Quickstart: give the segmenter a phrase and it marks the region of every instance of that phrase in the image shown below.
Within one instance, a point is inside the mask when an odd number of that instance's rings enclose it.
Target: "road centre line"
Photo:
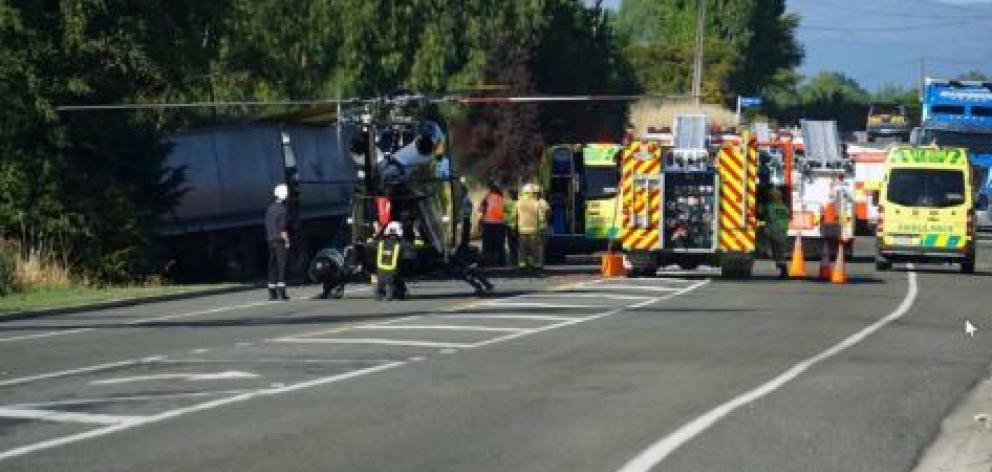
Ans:
[[[28,445],[0,452],[0,461],[11,458],[51,448],[101,436],[132,428],[162,421],[195,412],[207,410],[226,405],[252,399],[261,396],[269,396],[337,382],[362,376],[406,365],[405,361],[396,361],[367,368],[321,378],[281,387],[258,390],[210,401],[141,418],[134,421],[116,424],[72,435],[57,438]]]
[[[905,297],[895,310],[885,317],[873,323],[822,352],[798,363],[769,381],[749,391],[727,401],[685,424],[675,431],[661,438],[624,465],[618,472],[647,472],[654,468],[680,447],[707,430],[717,422],[740,408],[772,393],[811,368],[862,342],[866,338],[907,313],[914,303],[918,293],[917,276],[910,264],[908,275],[908,289]]]
[[[115,368],[152,362],[162,359],[161,355],[137,359],[131,359],[115,362],[95,365],[78,368],[52,372],[0,381],[0,387],[23,384],[35,381],[55,378],[78,374],[111,369]]]
[[[3,338],[0,338],[0,342],[9,342],[43,338],[57,336],[80,333],[94,330],[96,328],[79,328],[75,329],[54,331],[50,331],[39,333],[26,335],[22,335]]]
[[[7,418],[37,420],[56,422],[63,422],[106,425],[132,424],[147,418],[142,416],[128,416],[116,415],[94,414],[48,410],[17,408],[0,408],[0,418]]]
[[[356,329],[377,330],[437,330],[460,331],[499,332],[513,332],[524,331],[527,329],[504,327],[478,326],[461,325],[380,325],[376,326],[362,326],[356,327]]]

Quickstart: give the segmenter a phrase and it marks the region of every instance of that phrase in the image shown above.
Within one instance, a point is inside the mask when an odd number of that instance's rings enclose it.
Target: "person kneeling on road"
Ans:
[[[406,286],[401,274],[400,267],[403,231],[402,226],[398,221],[392,221],[386,227],[381,238],[377,244],[376,262],[377,266],[375,295],[377,300],[406,299],[408,294]]]

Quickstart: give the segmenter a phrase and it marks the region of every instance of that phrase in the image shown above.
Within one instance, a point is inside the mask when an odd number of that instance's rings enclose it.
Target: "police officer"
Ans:
[[[376,263],[377,267],[376,276],[376,288],[375,295],[377,300],[393,300],[394,298],[403,299],[407,298],[407,290],[400,269],[401,264],[402,240],[403,231],[401,223],[397,221],[393,221],[388,224],[383,232],[383,237],[377,242]]]
[[[285,278],[288,250],[290,246],[290,239],[288,233],[287,212],[285,202],[288,195],[288,187],[284,184],[279,184],[274,189],[274,200],[267,209],[265,218],[266,236],[269,249],[268,284],[269,300],[288,300]]]
[[[785,279],[788,275],[785,260],[788,227],[790,219],[790,212],[782,201],[781,193],[773,188],[768,190],[768,199],[759,209],[757,217],[762,223],[764,236],[774,261],[779,271],[779,277]]]
[[[505,237],[506,229],[504,212],[505,204],[503,193],[496,184],[492,184],[488,193],[479,206],[479,212],[482,229],[484,262],[488,266],[504,266],[506,262],[505,251]]]
[[[546,220],[549,209],[548,203],[540,197],[538,188],[532,184],[526,184],[523,189],[523,194],[516,206],[515,217],[519,240],[519,267],[526,269],[543,269],[543,248],[544,232],[547,224]]]

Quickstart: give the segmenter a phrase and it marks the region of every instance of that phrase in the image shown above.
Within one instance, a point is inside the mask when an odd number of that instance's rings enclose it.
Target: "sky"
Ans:
[[[842,72],[854,78],[869,91],[874,91],[885,83],[910,87],[919,83],[922,69],[928,76],[947,78],[975,69],[992,76],[992,0],[787,0],[788,11],[800,14],[803,18],[797,37],[806,50],[806,59],[799,71],[807,76],[825,70]],[[605,0],[604,5],[616,9],[622,0]]]

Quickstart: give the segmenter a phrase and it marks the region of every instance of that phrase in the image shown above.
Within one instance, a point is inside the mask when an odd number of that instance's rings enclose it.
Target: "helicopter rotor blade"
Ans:
[[[151,110],[203,108],[252,107],[295,106],[312,106],[344,104],[360,104],[369,102],[369,100],[351,99],[315,99],[313,100],[252,101],[191,102],[185,103],[142,103],[87,105],[65,105],[56,107],[57,111],[63,112],[76,111],[105,111],[128,110]]]
[[[581,102],[630,102],[639,100],[648,96],[642,95],[576,95],[572,96],[562,95],[549,95],[545,96],[525,96],[503,97],[456,97],[452,100],[458,103],[469,105],[490,104],[523,103],[558,103]]]

